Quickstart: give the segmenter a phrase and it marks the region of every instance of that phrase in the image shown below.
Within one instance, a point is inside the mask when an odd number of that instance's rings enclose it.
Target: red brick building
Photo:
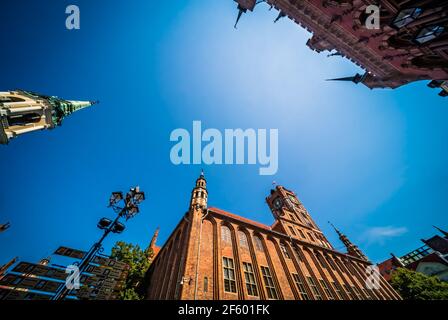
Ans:
[[[196,185],[192,192],[189,210],[183,217],[153,261],[146,275],[147,299],[186,299],[190,300],[253,299],[341,300],[358,299],[401,299],[386,281],[378,274],[376,289],[369,289],[366,270],[372,265],[360,250],[338,231],[341,240],[347,248],[347,254],[336,251],[326,238],[294,193],[280,186],[274,188],[266,199],[275,219],[272,226],[265,225],[219,209],[207,206],[208,196],[205,177],[201,175],[196,181]]]
[[[257,3],[265,2],[279,11],[278,19],[286,16],[314,34],[306,44],[316,52],[329,51],[347,58],[367,71],[363,74],[334,80],[346,80],[364,84],[370,88],[395,88],[419,80],[434,80],[428,85],[433,88],[441,88],[440,96],[448,96],[448,19],[448,1],[444,0],[268,0],[261,1],[252,0],[236,0],[239,11],[238,20],[244,12],[253,11]],[[379,28],[371,28],[371,19],[373,11],[368,7],[372,5],[379,7]]]

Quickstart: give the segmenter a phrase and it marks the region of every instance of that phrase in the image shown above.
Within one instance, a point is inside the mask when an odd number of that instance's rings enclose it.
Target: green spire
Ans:
[[[53,123],[60,126],[64,118],[75,112],[80,110],[91,106],[98,103],[97,101],[73,101],[60,99],[56,97],[50,97],[46,100],[53,106],[52,117]]]

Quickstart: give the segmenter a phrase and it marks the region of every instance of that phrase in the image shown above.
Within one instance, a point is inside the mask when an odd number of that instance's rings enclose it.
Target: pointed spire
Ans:
[[[354,244],[341,232],[329,221],[328,222],[335,230],[339,237],[340,241],[344,244],[347,249],[348,254],[364,260],[368,262],[368,259],[360,249]]]
[[[4,224],[0,224],[0,233],[5,231],[10,228],[10,223],[8,222]]]
[[[357,73],[355,76],[350,77],[346,77],[331,79],[327,79],[327,81],[347,81],[352,82],[356,84],[357,84],[363,81],[365,77],[366,76],[361,75]]]
[[[156,227],[158,228],[156,229],[150,243],[149,248],[150,249],[154,249],[154,248],[156,244],[159,233],[160,227]]]
[[[237,26],[240,19],[242,15],[242,14],[247,12],[247,9],[244,8],[240,5],[238,5],[237,9],[239,10],[236,22],[235,23],[234,28],[237,29]]]
[[[445,238],[448,238],[448,232],[443,230],[440,228],[436,226],[432,226],[435,228],[445,236]]]
[[[0,278],[18,259],[16,256],[15,258],[11,259],[8,263],[2,266],[0,266]]]
[[[343,55],[339,52],[333,52],[335,53],[331,53],[326,56],[328,57],[337,56],[341,56]],[[331,80],[333,79],[328,79]]]
[[[278,16],[277,17],[274,21],[274,23],[278,22],[281,18],[285,17],[287,15],[282,11],[280,11]]]

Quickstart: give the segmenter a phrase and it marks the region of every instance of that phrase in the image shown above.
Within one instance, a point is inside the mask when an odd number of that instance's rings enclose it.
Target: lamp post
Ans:
[[[97,225],[99,229],[104,230],[102,237],[94,244],[81,261],[78,266],[79,270],[79,275],[86,271],[88,266],[93,260],[97,253],[102,250],[102,243],[107,236],[111,233],[121,233],[125,230],[125,225],[119,221],[124,217],[126,221],[133,217],[139,213],[139,204],[146,199],[144,194],[138,186],[134,188],[131,188],[124,198],[123,192],[112,192],[109,202],[109,207],[113,209],[117,216],[114,221],[107,218],[101,218]],[[51,300],[63,300],[68,295],[71,290],[64,285],[56,293]]]

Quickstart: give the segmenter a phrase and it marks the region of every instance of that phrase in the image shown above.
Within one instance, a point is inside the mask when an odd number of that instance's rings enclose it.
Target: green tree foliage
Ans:
[[[129,265],[130,269],[126,279],[124,287],[120,294],[120,298],[123,300],[139,300],[144,299],[144,289],[142,285],[145,274],[150,265],[149,259],[153,253],[142,250],[139,246],[119,241],[113,246],[111,257],[118,260],[126,263]]]
[[[441,281],[435,276],[430,276],[403,268],[398,268],[392,275],[392,279],[391,284],[405,300],[448,300],[448,283]]]

